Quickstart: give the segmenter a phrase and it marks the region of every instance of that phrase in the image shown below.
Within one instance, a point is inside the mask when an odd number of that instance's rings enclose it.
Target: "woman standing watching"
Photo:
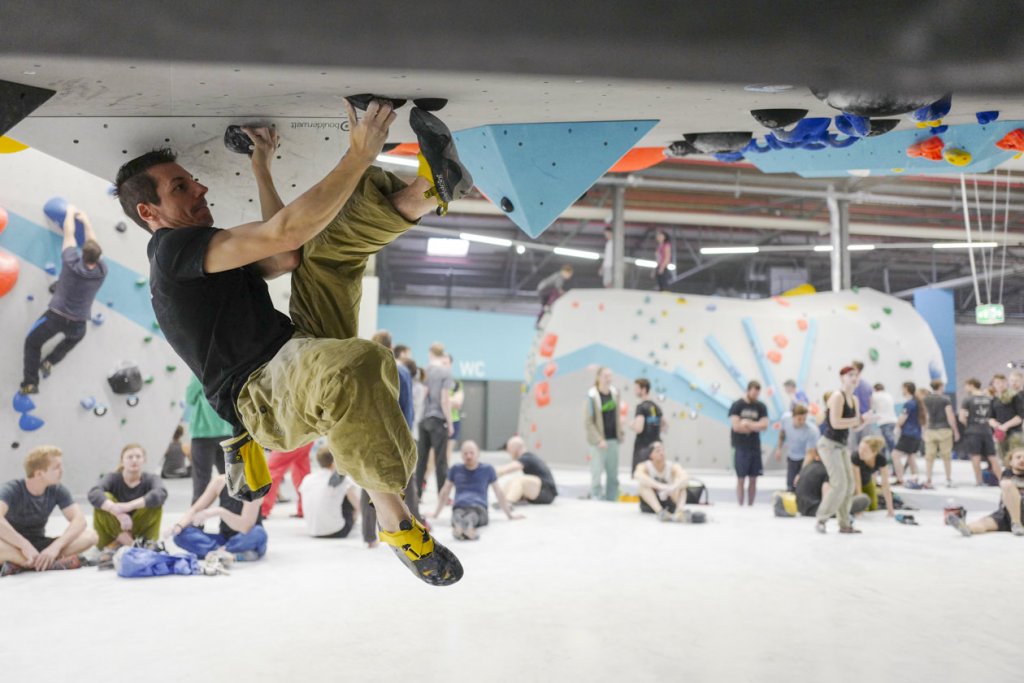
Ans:
[[[119,546],[131,546],[138,539],[155,542],[159,537],[163,505],[168,495],[163,483],[157,475],[143,472],[146,456],[144,449],[139,444],[128,444],[122,450],[117,470],[104,476],[88,493],[88,499],[95,509],[93,519],[95,529],[98,535],[98,547],[102,549],[113,549]]]
[[[594,386],[589,389],[585,409],[585,427],[587,439],[590,449],[591,486],[590,497],[595,499],[618,500],[618,491],[619,446],[622,435],[619,413],[618,392],[612,384],[613,375],[610,369],[603,367],[598,370]],[[605,473],[605,486],[602,493],[601,472]]]
[[[860,413],[858,401],[853,393],[858,379],[855,369],[850,365],[839,370],[841,389],[833,393],[828,399],[824,433],[818,443],[817,450],[828,474],[830,486],[823,498],[816,514],[816,530],[820,533],[826,533],[826,521],[834,514],[838,519],[840,533],[861,533],[853,527],[850,512],[854,491],[854,477],[852,465],[847,449],[849,430],[861,427],[865,422]]]
[[[898,420],[900,435],[895,447],[892,452],[897,484],[902,486],[904,482],[904,469],[909,466],[911,474],[916,477],[917,469],[914,455],[920,451],[922,443],[921,412],[916,386],[913,382],[905,382],[902,386],[904,402],[903,410]]]

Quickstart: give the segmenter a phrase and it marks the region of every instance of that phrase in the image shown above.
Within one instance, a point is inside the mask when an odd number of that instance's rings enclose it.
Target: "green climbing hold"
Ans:
[[[874,348],[869,348],[869,357],[872,362],[877,362],[879,358],[879,354],[878,350]]]
[[[152,329],[157,330],[161,329],[160,328],[159,322],[155,321],[152,324]]]
[[[145,277],[139,277],[135,282],[136,287],[141,287],[145,285],[147,281]]]
[[[883,312],[887,315],[891,315],[892,313],[892,308],[888,307],[884,307],[883,310]]]
[[[857,286],[853,286],[852,288],[851,286],[851,290],[854,294],[858,294],[860,290],[861,289]]]
[[[121,418],[120,423],[121,426],[125,425],[127,421],[127,419],[125,418]]]
[[[881,325],[880,322],[871,322],[871,327],[874,331],[875,330],[879,329]]]
[[[912,361],[910,360],[904,360],[899,362],[899,364],[901,368],[908,369],[912,367]]]
[[[176,366],[172,364],[169,364],[165,366],[165,370],[168,372],[173,372],[176,370]]]
[[[153,338],[153,336],[152,335],[148,335],[143,338],[143,343],[148,343],[152,342]]]
[[[144,380],[145,385],[146,384],[151,384],[154,382],[155,378],[152,376],[147,376]]]

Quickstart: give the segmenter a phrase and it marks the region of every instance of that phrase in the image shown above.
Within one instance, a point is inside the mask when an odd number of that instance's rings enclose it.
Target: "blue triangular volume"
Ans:
[[[460,158],[472,174],[477,188],[508,215],[530,237],[537,237],[657,124],[657,120],[627,121],[579,122],[487,125],[454,133]]]

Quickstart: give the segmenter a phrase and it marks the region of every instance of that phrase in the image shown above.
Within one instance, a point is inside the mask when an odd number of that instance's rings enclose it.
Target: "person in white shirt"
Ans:
[[[634,472],[634,478],[639,483],[640,509],[641,513],[655,513],[660,521],[667,522],[671,521],[701,523],[705,521],[704,513],[685,509],[688,481],[688,474],[679,464],[666,462],[664,445],[659,440],[651,443],[649,457],[637,465]]]
[[[608,227],[604,229],[605,244],[602,262],[600,269],[603,286],[608,289],[613,286],[614,269],[613,240],[613,232],[612,228]]]
[[[896,442],[895,432],[897,421],[893,396],[885,390],[884,384],[878,383],[873,386],[874,391],[871,396],[870,403],[870,413],[875,416],[877,424],[885,441],[886,447],[885,455],[888,456],[895,446]]]
[[[350,478],[336,472],[334,458],[326,443],[316,449],[316,459],[320,469],[305,476],[300,486],[300,493],[303,499],[305,525],[310,535],[319,538],[346,538],[354,525],[359,513],[359,489]]]

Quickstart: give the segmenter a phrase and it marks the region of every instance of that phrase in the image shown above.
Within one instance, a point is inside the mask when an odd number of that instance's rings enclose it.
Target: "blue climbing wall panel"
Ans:
[[[538,236],[584,193],[649,131],[657,124],[657,120],[618,121],[489,125],[454,132],[461,159],[473,175],[476,187],[496,205],[503,208],[511,220],[532,237]]]
[[[974,124],[951,125],[941,136],[946,149],[955,148],[963,149],[972,155],[972,162],[965,166],[955,166],[945,161],[935,161],[907,156],[906,149],[912,145],[933,136],[932,128],[894,131],[880,136],[861,139],[848,147],[811,150],[801,148],[769,150],[762,153],[750,152],[745,154],[745,159],[767,173],[794,172],[804,177],[828,177],[847,176],[850,169],[866,171],[873,175],[986,173],[1011,158],[1017,153],[997,148],[995,143],[1012,130],[1024,127],[1024,121],[998,121],[984,125]]]

